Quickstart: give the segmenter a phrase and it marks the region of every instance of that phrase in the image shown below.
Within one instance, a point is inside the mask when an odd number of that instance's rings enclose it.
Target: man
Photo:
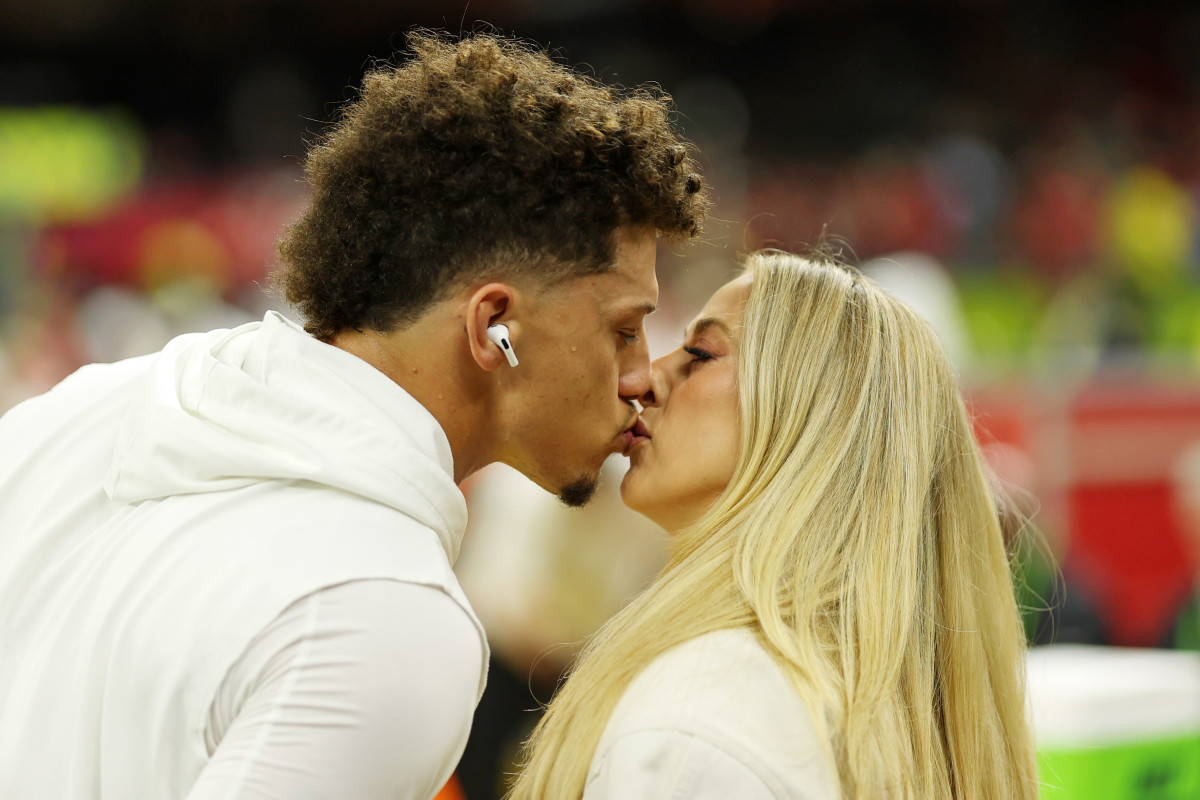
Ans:
[[[361,96],[308,159],[312,206],[282,239],[278,286],[306,319],[307,332],[277,314],[239,329],[180,337],[157,354],[112,365],[87,367],[0,421],[0,798],[429,798],[447,778],[462,750],[484,679],[487,643],[451,572],[466,517],[457,483],[490,461],[507,462],[571,505],[587,502],[603,460],[635,439],[634,399],[648,389],[649,367],[642,322],[657,300],[655,236],[692,237],[699,229],[706,202],[693,166],[668,122],[666,101],[645,92],[618,94],[551,62],[544,54],[490,35],[454,43],[430,34],[413,34],[409,62],[368,75]]]

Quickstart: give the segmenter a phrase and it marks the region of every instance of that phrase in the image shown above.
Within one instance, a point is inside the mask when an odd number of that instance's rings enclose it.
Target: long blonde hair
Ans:
[[[740,458],[727,488],[698,524],[676,536],[670,561],[652,585],[593,636],[527,744],[528,763],[512,789],[511,800],[579,798],[598,740],[616,703],[633,678],[656,657],[682,642],[718,629],[744,625],[757,633],[808,707],[837,770],[844,798],[1033,798],[1037,795],[1036,763],[1025,711],[1023,660],[1024,641],[996,510],[955,376],[932,331],[915,313],[855,272],[823,257],[760,251],[746,259],[752,282],[739,339]]]

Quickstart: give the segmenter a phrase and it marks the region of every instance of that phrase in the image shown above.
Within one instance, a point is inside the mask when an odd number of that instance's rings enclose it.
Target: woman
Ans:
[[[931,330],[913,311],[827,256],[750,255],[744,273],[718,291],[687,330],[684,346],[655,363],[653,384],[621,489],[624,500],[674,534],[671,560],[654,583],[596,635],[529,741],[529,762],[513,789],[512,800],[687,798],[1031,798],[1037,796],[1035,757],[1024,708],[1023,638],[996,511],[954,375]]]

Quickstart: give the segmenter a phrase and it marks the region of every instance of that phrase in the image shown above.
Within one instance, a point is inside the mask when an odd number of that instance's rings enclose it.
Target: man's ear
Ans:
[[[518,298],[516,291],[505,283],[492,282],[479,287],[468,298],[464,316],[465,331],[471,356],[480,367],[489,372],[501,367],[508,368],[507,359],[499,347],[487,338],[487,328],[494,324],[505,324],[509,330],[509,339],[514,345],[520,335],[520,324],[516,317]]]

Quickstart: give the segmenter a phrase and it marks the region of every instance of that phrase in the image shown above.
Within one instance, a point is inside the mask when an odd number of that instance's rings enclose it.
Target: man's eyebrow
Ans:
[[[712,317],[705,317],[695,321],[684,330],[684,340],[699,335],[709,328],[715,328],[726,337],[733,338],[732,331],[729,326],[719,319]]]
[[[657,308],[655,304],[649,301],[645,301],[630,306],[623,312],[621,316],[632,316],[640,312],[643,315],[648,315],[654,312]]]

